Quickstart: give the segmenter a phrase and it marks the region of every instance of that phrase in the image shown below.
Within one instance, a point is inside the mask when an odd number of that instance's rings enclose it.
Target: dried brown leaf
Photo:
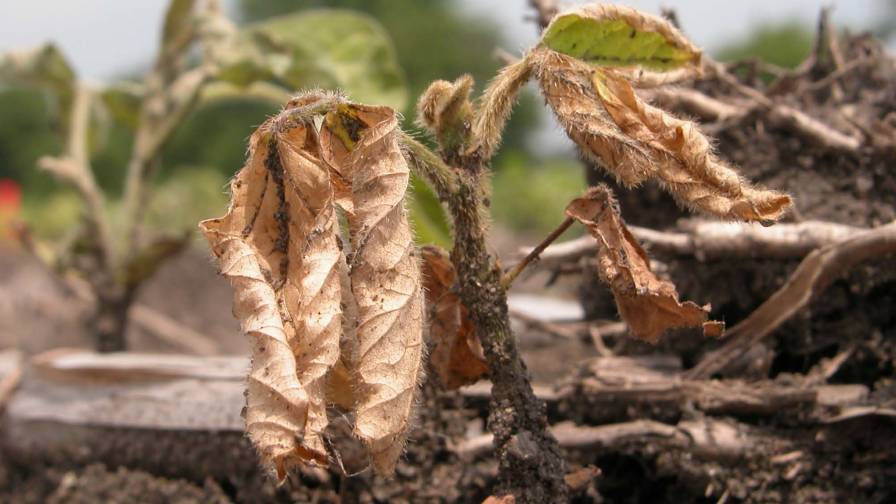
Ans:
[[[610,69],[598,69],[582,61],[541,47],[530,56],[545,96],[567,133],[580,147],[583,153],[603,166],[625,186],[635,186],[649,179],[656,179],[680,202],[690,208],[728,219],[769,223],[779,219],[791,204],[790,197],[781,193],[754,187],[713,154],[710,143],[694,123],[681,120],[640,100],[627,80]]]
[[[338,229],[328,171],[319,158],[316,136],[312,128],[301,125],[279,132],[270,121],[252,135],[248,162],[232,182],[232,205],[224,217],[201,222],[201,227],[219,261],[222,274],[229,278],[234,289],[234,312],[252,343],[253,360],[247,387],[246,430],[265,462],[273,465],[282,481],[288,465],[308,461],[327,463],[326,449],[321,435],[327,424],[325,393],[326,376],[338,359],[341,319],[339,271],[344,262],[337,238]]]
[[[510,494],[500,496],[490,496],[485,499],[481,504],[515,504],[516,501],[514,495]]]
[[[347,211],[352,247],[350,278],[358,312],[356,354],[344,362],[350,366],[355,387],[355,434],[367,445],[374,468],[381,474],[391,474],[402,450],[412,416],[422,360],[423,297],[419,263],[405,206],[405,198],[409,181],[409,170],[399,146],[398,119],[392,109],[350,104],[328,114],[322,132],[321,141],[326,158],[334,170],[351,183],[353,205]]]
[[[566,209],[566,214],[584,224],[598,243],[598,270],[600,279],[611,287],[621,317],[628,325],[632,335],[654,344],[667,329],[704,325],[706,332],[711,335],[719,331],[720,323],[707,321],[709,306],[701,307],[690,301],[680,302],[674,285],[657,277],[651,270],[647,255],[628,230],[619,215],[617,205],[609,189],[603,185],[590,189],[585,195],[572,201]]]
[[[456,294],[451,291],[456,279],[456,273],[446,251],[434,246],[425,246],[421,250],[429,325],[429,334],[435,345],[429,358],[445,387],[452,389],[475,382],[484,376],[488,371],[487,363],[480,343],[475,333],[475,328],[468,315],[468,311]]]

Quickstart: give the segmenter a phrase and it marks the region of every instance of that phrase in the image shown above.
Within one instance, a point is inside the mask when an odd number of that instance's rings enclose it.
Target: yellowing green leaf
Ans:
[[[542,35],[542,44],[553,50],[599,66],[616,67],[640,67],[655,71],[667,71],[700,63],[701,51],[694,46],[669,22],[660,18],[643,14],[631,8],[612,5],[596,5],[557,15]]]

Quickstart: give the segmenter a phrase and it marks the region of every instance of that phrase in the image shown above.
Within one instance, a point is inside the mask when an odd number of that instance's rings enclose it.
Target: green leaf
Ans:
[[[187,45],[192,38],[192,22],[191,15],[197,0],[171,0],[166,13],[162,33],[162,44],[161,53],[170,56]]]
[[[0,84],[36,87],[48,93],[51,97],[56,106],[56,111],[65,131],[68,127],[74,96],[76,74],[64,56],[55,45],[49,43],[34,49],[23,51],[15,51],[0,55]]]
[[[598,66],[613,67],[626,67],[635,66],[654,71],[668,71],[699,63],[701,52],[666,20],[637,12],[633,9],[611,5],[587,6],[574,12],[557,16],[543,33],[542,42],[548,48]]]
[[[243,35],[245,40],[259,48],[265,56],[267,69],[284,85],[294,90],[316,87],[342,89],[354,101],[384,105],[400,110],[405,107],[407,96],[403,75],[399,67],[392,42],[382,27],[371,17],[348,10],[319,9],[273,18],[248,27]]]
[[[225,57],[225,61],[220,62],[220,67],[215,77],[221,81],[239,87],[247,87],[257,82],[272,80],[276,79],[277,60],[285,58],[272,52],[265,54],[265,50],[254,41],[240,36],[240,40],[234,41]]]
[[[123,82],[104,88],[100,94],[101,101],[112,118],[113,118],[119,123],[126,126],[132,130],[136,130],[139,123],[140,111],[144,93],[144,89],[142,85],[134,82]]]
[[[432,191],[427,184],[413,174],[411,178],[412,189],[414,197],[409,200],[409,207],[411,220],[415,234],[417,244],[434,244],[446,248],[451,247],[451,230],[443,208],[437,197]]]

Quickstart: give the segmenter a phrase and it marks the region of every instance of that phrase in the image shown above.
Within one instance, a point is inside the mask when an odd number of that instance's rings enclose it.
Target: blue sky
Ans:
[[[29,0],[22,2],[6,0],[0,8],[0,51],[36,45],[47,39],[55,40],[73,62],[80,74],[91,79],[101,79],[138,68],[151,60],[166,0]],[[620,2],[655,14],[662,5],[674,7],[688,35],[699,45],[711,49],[727,41],[745,36],[755,26],[765,20],[774,19],[781,20],[796,19],[813,24],[821,5],[834,5],[835,22],[860,29],[872,23],[882,0],[753,0],[738,2],[726,2],[707,0],[637,0]],[[534,27],[523,19],[529,12],[526,0],[457,0],[467,9],[479,15],[488,15],[498,19],[510,41],[510,50],[522,49],[532,44],[536,36]],[[234,0],[224,0],[232,8]]]

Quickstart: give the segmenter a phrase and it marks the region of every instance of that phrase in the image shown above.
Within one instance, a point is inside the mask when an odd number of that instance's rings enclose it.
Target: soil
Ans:
[[[711,421],[731,427],[737,440],[749,440],[743,452],[700,452],[696,438],[681,444],[662,434],[631,436],[564,450],[573,485],[572,502],[824,502],[896,502],[896,418],[882,411],[896,407],[896,262],[893,258],[867,262],[833,284],[810,308],[779,328],[761,347],[749,351],[764,365],[752,366],[735,380],[770,387],[803,386],[806,376],[833,355],[853,349],[827,383],[864,385],[870,394],[862,403],[880,410],[832,420],[832,406],[796,402],[762,411],[749,407],[721,412],[697,401],[661,402],[662,393],[629,403],[623,386],[617,397],[595,401],[582,385],[595,376],[590,365],[599,354],[586,333],[577,339],[530,331],[518,332],[522,356],[536,386],[572,393],[547,404],[550,425],[568,421],[587,426],[670,427]],[[416,424],[394,478],[389,481],[372,475],[358,446],[349,439],[346,419],[335,414],[330,436],[342,458],[328,470],[306,468],[295,472],[281,488],[259,470],[246,438],[222,434],[188,441],[178,433],[110,431],[83,453],[9,453],[0,449],[0,502],[482,502],[495,488],[498,464],[489,450],[466,454],[457,447],[485,432],[488,400],[442,389],[429,372]],[[869,228],[896,219],[896,150],[869,136],[857,152],[845,153],[809,143],[787,128],[773,125],[759,109],[737,121],[708,125],[717,134],[719,155],[734,162],[749,179],[792,193],[797,204],[791,220],[818,219]],[[766,84],[756,66],[745,65],[736,71],[743,83],[845,131],[860,129],[856,124],[892,132],[896,124],[896,67],[876,41],[855,36],[842,44],[846,62],[863,61],[839,72],[810,61],[802,70]],[[29,257],[5,250],[0,257],[0,345],[33,353],[59,346],[90,346],[90,338],[79,328],[85,314]],[[214,339],[221,354],[244,354],[247,347],[230,313],[231,293],[225,281],[216,276],[208,256],[196,249],[167,264],[140,293],[139,301]],[[799,262],[763,259],[711,261],[656,255],[684,298],[713,304],[713,316],[734,325],[782,285]],[[662,355],[686,370],[716,344],[691,331],[678,331],[655,347],[612,335],[604,339],[618,356]],[[628,222],[660,229],[673,227],[685,214],[656,186],[633,190],[615,188]],[[616,319],[612,298],[588,270],[575,280],[589,319]],[[179,351],[175,347],[134,326],[127,337],[136,351]],[[728,85],[708,77],[694,87],[719,99],[737,99]],[[128,453],[138,436],[150,439],[151,453]],[[571,280],[560,280],[561,292]]]

